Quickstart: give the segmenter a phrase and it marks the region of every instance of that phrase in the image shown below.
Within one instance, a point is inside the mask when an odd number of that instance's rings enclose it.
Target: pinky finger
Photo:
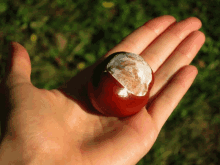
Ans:
[[[187,65],[179,70],[177,73],[165,87],[155,98],[150,105],[148,109],[148,113],[150,114],[152,118],[155,122],[157,126],[158,130],[160,130],[173,111],[176,107],[182,98],[188,90],[192,84],[195,78],[198,73],[198,71],[196,67],[191,65]]]

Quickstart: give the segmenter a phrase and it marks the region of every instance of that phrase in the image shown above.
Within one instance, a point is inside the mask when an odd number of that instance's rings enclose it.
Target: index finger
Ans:
[[[176,20],[173,16],[168,15],[164,15],[153,19],[147,22],[143,25],[130,34],[126,37],[117,45],[106,54],[105,56],[107,56],[113,53],[122,51],[136,53],[136,54],[140,54],[153,40],[163,32],[172,24],[177,21]]]

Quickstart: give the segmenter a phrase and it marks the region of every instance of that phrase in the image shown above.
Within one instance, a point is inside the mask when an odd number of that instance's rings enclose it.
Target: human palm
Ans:
[[[201,21],[194,17],[176,23],[172,16],[161,16],[148,22],[129,35],[120,43],[108,52],[102,59],[113,53],[121,51],[132,52],[141,55],[148,63],[151,67],[154,73],[155,82],[151,91],[149,103],[138,113],[132,116],[123,118],[113,117],[106,117],[94,109],[88,97],[87,90],[87,84],[95,67],[101,60],[81,72],[60,88],[51,90],[39,89],[32,85],[30,79],[31,69],[29,56],[24,47],[17,43],[13,43],[12,59],[12,63],[8,72],[1,86],[2,98],[6,100],[9,106],[5,106],[1,116],[5,115],[9,118],[3,118],[5,131],[2,143],[2,148],[9,143],[13,144],[7,147],[7,150],[0,150],[0,164],[1,162],[1,156],[8,152],[12,152],[14,146],[23,147],[16,159],[25,158],[33,163],[74,164],[107,164],[121,165],[136,164],[150,149],[154,143],[163,125],[191,85],[197,74],[197,68],[189,65],[201,47],[205,40],[204,34],[198,30],[201,26]]]

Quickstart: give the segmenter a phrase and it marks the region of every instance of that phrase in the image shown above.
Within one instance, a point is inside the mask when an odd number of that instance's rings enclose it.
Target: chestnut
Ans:
[[[153,71],[144,59],[139,55],[133,53],[125,52],[118,52],[110,55],[99,64],[97,66],[94,70],[91,78],[88,84],[88,95],[93,107],[106,116],[125,117],[130,116],[138,112],[147,104],[149,97],[149,93],[154,81]]]

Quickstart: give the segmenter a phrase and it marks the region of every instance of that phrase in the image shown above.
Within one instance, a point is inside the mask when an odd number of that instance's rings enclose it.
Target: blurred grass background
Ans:
[[[198,17],[203,23],[201,30],[206,36],[206,42],[192,63],[198,68],[199,73],[192,86],[164,126],[156,142],[150,152],[137,164],[140,165],[150,164],[155,165],[165,165],[169,164],[182,165],[217,165],[220,158],[220,133],[219,129],[220,123],[220,115],[219,111],[220,103],[220,60],[219,56],[220,48],[220,26],[219,22],[220,10],[220,0],[201,0],[197,1],[187,0],[122,0],[118,1],[84,0],[73,1],[69,0],[1,0],[0,7],[0,82],[4,74],[8,53],[7,44],[11,41],[16,41],[23,45],[28,51],[32,62],[32,83],[39,88],[51,89],[56,88],[75,75],[81,70],[91,65],[125,37],[134,30],[149,20],[162,15],[172,15],[179,21],[188,17],[193,16]]]

